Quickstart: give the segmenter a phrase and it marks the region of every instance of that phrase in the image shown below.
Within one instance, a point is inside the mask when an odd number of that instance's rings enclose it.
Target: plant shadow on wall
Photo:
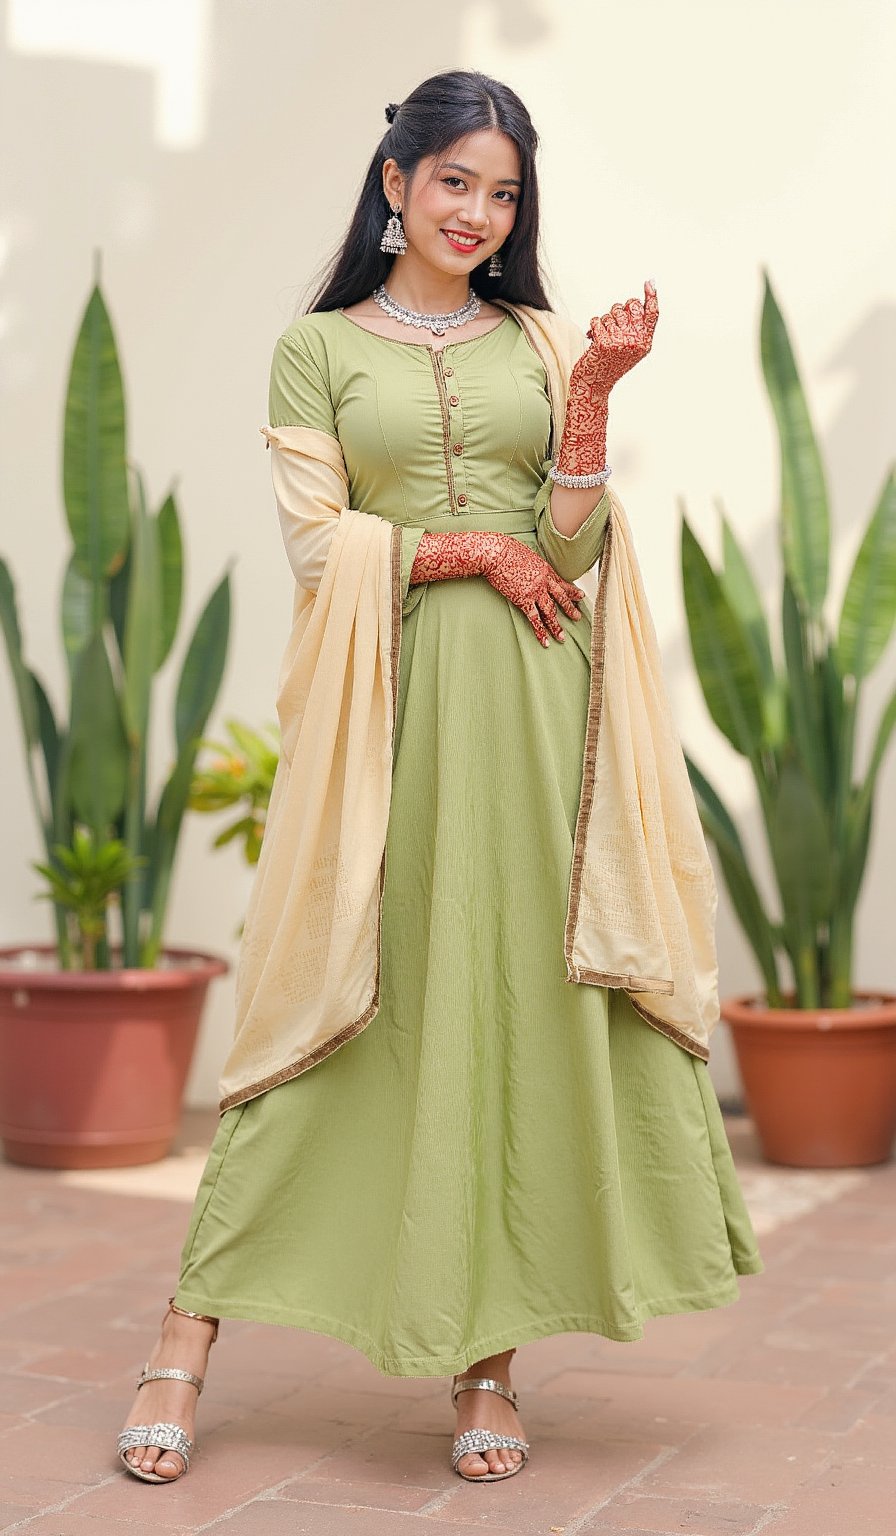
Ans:
[[[780,541],[784,571],[777,642],[774,646],[761,594],[730,523],[722,512],[723,564],[714,570],[682,511],[681,565],[690,644],[704,698],[713,721],[751,768],[780,908],[770,915],[763,906],[743,840],[721,797],[698,766],[687,759],[705,833],[714,845],[730,899],[764,980],[764,996],[727,999],[721,1008],[732,1032],[746,1097],[768,1160],[799,1166],[849,1166],[888,1160],[896,1127],[896,995],[853,988],[852,965],[855,915],[867,862],[878,773],[896,726],[896,690],[883,707],[869,756],[860,772],[856,762],[857,723],[863,683],[887,651],[896,620],[896,476],[891,465],[852,565],[836,626],[828,618],[830,516],[825,473],[785,322],[766,273],[759,343],[763,373],[779,436],[781,468]],[[782,967],[793,979],[790,991],[781,986]]]
[[[227,570],[207,601],[186,647],[177,684],[173,725],[175,757],[153,807],[148,779],[153,682],[173,650],[181,615],[184,559],[179,512],[172,492],[150,513],[143,478],[127,458],[124,389],[114,333],[97,275],[75,342],[64,408],[63,497],[72,546],[62,585],[60,622],[69,682],[64,710],[55,708],[35,671],[26,663],[12,577],[0,559],[0,613],[22,726],[28,784],[46,855],[32,866],[43,875],[54,912],[56,943],[0,950],[0,1127],[9,1159],[49,1166],[94,1166],[151,1161],[168,1151],[177,1127],[183,1090],[209,980],[229,968],[219,957],[162,947],[174,864],[200,740],[223,678],[230,627],[230,576]]]

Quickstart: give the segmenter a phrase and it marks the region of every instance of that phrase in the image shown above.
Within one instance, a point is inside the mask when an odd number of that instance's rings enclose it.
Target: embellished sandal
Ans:
[[[521,1470],[528,1460],[529,1443],[518,1437],[498,1434],[485,1428],[475,1427],[464,1431],[454,1441],[451,1459],[452,1468],[464,1479],[473,1482],[484,1482],[503,1479],[514,1475]],[[479,1475],[464,1473],[459,1468],[458,1463],[466,1454],[492,1449],[497,1450],[506,1448],[517,1450],[522,1453],[520,1462],[504,1472],[489,1472]],[[451,1393],[452,1404],[456,1404],[457,1395],[462,1391],[470,1389],[491,1390],[503,1396],[512,1403],[514,1409],[518,1412],[518,1397],[516,1392],[496,1380],[488,1378],[471,1378],[460,1380],[455,1377],[452,1384]]]
[[[180,1425],[173,1422],[128,1426],[118,1435],[117,1450],[120,1459],[130,1474],[148,1482],[166,1483],[175,1481],[188,1470],[190,1457],[194,1444]],[[129,1459],[128,1452],[141,1446],[173,1451],[180,1455],[184,1463],[182,1471],[170,1476],[144,1471]],[[160,1379],[175,1379],[185,1381],[197,1388],[197,1394],[201,1394],[205,1379],[180,1368],[162,1368],[150,1370],[147,1361],[137,1382],[137,1390],[150,1381]],[[218,1335],[219,1319],[188,1311],[175,1305],[173,1296],[168,1303],[168,1309],[178,1314],[214,1324],[214,1331],[210,1343],[214,1343]]]

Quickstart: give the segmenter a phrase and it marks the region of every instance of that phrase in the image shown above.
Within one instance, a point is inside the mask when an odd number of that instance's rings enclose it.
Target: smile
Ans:
[[[484,242],[481,237],[461,235],[457,232],[442,229],[441,232],[454,249],[465,251],[470,251],[475,249]]]

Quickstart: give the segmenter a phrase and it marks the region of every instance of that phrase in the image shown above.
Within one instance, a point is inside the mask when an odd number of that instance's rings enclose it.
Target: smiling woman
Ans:
[[[643,723],[662,704],[660,670],[622,506],[607,490],[603,451],[609,389],[649,352],[659,310],[654,289],[593,319],[587,333],[551,308],[539,271],[536,135],[524,103],[506,85],[475,72],[453,71],[424,82],[388,116],[344,243],[313,302],[274,345],[266,426],[278,513],[295,582],[293,620],[277,698],[284,740],[238,967],[236,1040],[221,1075],[221,1120],[186,1234],[177,1289],[122,1447],[135,1474],[170,1480],[186,1468],[197,1393],[217,1318],[249,1319],[330,1334],[356,1347],[386,1375],[450,1375],[458,1422],[450,1463],[461,1476],[485,1482],[519,1473],[529,1455],[509,1372],[518,1345],[563,1330],[635,1341],[650,1316],[722,1306],[738,1298],[737,1277],[763,1269],[707,1069],[707,1037],[718,1015],[711,919],[715,889],[683,761],[667,713],[653,738]],[[599,602],[588,604],[577,581],[600,562]],[[624,612],[637,632],[623,654]]]

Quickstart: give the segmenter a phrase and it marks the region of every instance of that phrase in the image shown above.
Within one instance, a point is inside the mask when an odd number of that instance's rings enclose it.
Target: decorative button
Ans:
[[[449,404],[455,407],[460,404],[459,397],[455,395],[449,396]]]
[[[444,369],[445,376],[449,377],[453,376],[454,372],[454,368],[449,366]]]
[[[459,505],[465,506],[467,504],[468,498],[465,493],[460,493],[457,497],[458,506]]]
[[[452,450],[455,455],[461,455],[463,452],[463,445],[460,443],[455,443]]]

